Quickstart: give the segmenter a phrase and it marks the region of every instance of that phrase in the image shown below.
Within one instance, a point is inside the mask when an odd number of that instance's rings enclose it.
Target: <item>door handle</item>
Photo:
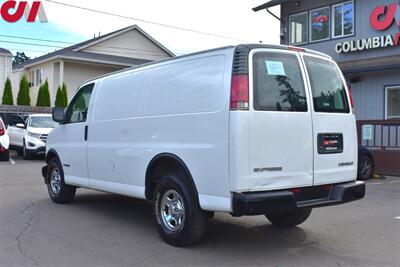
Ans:
[[[85,125],[84,136],[84,141],[87,141],[88,135],[88,125]]]

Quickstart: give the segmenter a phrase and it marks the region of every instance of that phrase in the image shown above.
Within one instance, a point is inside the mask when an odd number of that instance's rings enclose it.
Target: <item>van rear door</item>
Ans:
[[[345,80],[336,63],[329,59],[311,54],[301,53],[305,66],[313,99],[313,108],[312,112],[314,148],[314,185],[327,184],[335,183],[353,180],[356,178],[357,164],[357,139],[355,117],[350,106],[350,100],[346,86]]]
[[[312,120],[310,98],[307,88],[304,69],[298,52],[286,50],[268,49],[255,49],[250,51],[249,58],[249,74],[250,103],[249,107],[250,139],[250,191],[256,191],[311,186],[313,182],[313,151]]]

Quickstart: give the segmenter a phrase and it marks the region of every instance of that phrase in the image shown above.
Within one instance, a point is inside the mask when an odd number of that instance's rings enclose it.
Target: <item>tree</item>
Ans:
[[[25,75],[21,78],[19,90],[17,98],[17,105],[19,105],[30,106],[30,102],[29,87],[28,81]]]
[[[67,87],[65,83],[63,83],[62,86],[63,98],[63,102],[64,106],[62,107],[67,107],[68,105],[68,98]]]
[[[12,105],[14,104],[13,101],[12,87],[11,82],[9,78],[7,78],[5,85],[4,92],[3,90],[2,103],[4,105]]]
[[[57,90],[55,104],[56,107],[61,107],[65,108],[67,106],[63,103],[65,102],[64,99],[64,94],[62,89],[60,85]]]
[[[36,106],[41,107],[50,107],[51,103],[50,102],[50,96],[48,83],[47,78],[45,82],[42,86],[40,86],[37,99],[37,103]]]
[[[30,59],[30,58],[26,56],[24,52],[16,52],[16,53],[15,57],[14,55],[13,66],[20,64],[21,64],[26,61]]]

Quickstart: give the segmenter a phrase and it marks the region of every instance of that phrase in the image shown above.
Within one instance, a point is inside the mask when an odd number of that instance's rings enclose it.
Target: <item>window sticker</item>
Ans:
[[[268,75],[279,76],[286,76],[283,64],[283,62],[279,61],[275,61],[267,60],[265,61],[267,72]]]

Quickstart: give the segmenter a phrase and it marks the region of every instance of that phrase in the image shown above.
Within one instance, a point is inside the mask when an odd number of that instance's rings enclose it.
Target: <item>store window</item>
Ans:
[[[329,39],[330,35],[330,7],[324,7],[319,9],[311,10],[310,13],[310,40],[311,42],[315,41],[319,41]]]
[[[333,25],[333,37],[341,37],[350,35],[354,34],[354,10],[353,3],[351,0],[350,2],[346,2],[336,5],[334,5],[332,9]]]
[[[290,42],[292,45],[296,45],[301,44],[308,42],[308,15],[307,11],[302,13],[289,16],[290,26]]]
[[[400,86],[394,86],[392,87],[387,87],[386,90],[386,118],[389,119],[400,119]]]

